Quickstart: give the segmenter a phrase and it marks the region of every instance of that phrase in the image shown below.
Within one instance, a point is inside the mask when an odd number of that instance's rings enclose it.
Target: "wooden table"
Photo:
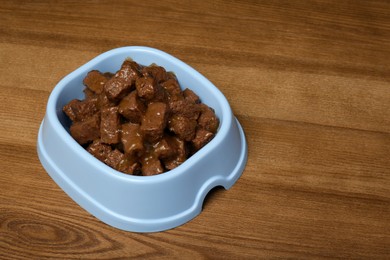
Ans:
[[[372,1],[189,1],[182,2],[108,1],[8,1],[0,0],[0,259],[32,259],[60,258],[71,259],[88,259],[141,257],[193,259],[202,258],[345,258],[390,259],[390,2],[382,0]],[[37,134],[49,94],[60,79],[97,55],[113,48],[133,45],[150,46],[168,52],[192,66],[212,81],[225,95],[245,131],[249,147],[248,162],[243,175],[230,190],[217,189],[208,196],[201,214],[187,224],[165,232],[142,234],[122,231],[104,224],[81,208],[60,189],[41,166],[36,150]]]

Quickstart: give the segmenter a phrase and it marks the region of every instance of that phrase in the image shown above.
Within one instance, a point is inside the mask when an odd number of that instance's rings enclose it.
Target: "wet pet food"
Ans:
[[[166,71],[163,67],[154,64],[147,66],[143,66],[127,58],[123,63],[120,69],[114,74],[108,72],[104,73],[96,70],[90,71],[83,80],[85,97],[83,100],[73,99],[62,108],[64,112],[72,122],[70,128],[70,133],[74,139],[96,158],[115,169],[127,174],[146,176],[160,174],[177,167],[211,140],[215,135],[219,125],[219,121],[213,109],[202,103],[199,97],[190,89],[182,89],[174,74]]]

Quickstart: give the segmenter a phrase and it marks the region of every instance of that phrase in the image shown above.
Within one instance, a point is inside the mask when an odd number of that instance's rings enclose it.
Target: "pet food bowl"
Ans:
[[[247,146],[243,130],[234,116],[226,98],[212,83],[194,69],[169,54],[153,48],[132,46],[113,49],[98,56],[65,77],[55,86],[48,100],[46,113],[39,130],[37,145],[38,156],[44,168],[52,178],[73,200],[90,213],[102,221],[114,227],[124,230],[138,232],[154,232],[170,229],[186,223],[201,212],[204,198],[211,189],[219,185],[228,189],[236,182],[243,172],[247,159]],[[122,173],[113,169],[96,159],[74,140],[69,133],[70,120],[62,113],[62,107],[74,98],[84,99],[82,80],[90,70],[116,72],[127,57],[143,65],[155,63],[176,74],[181,86],[192,90],[200,97],[202,102],[213,108],[220,121],[220,126],[214,138],[206,145],[177,168],[163,174],[151,176],[135,176]]]

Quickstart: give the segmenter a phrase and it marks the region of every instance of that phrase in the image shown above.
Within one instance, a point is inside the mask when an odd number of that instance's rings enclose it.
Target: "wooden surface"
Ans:
[[[138,257],[195,259],[202,258],[307,258],[390,259],[390,2],[385,0],[367,1],[191,1],[178,2],[170,1],[10,1],[0,1],[0,259],[43,259],[47,258],[82,259],[103,259]],[[142,234],[121,231],[104,224],[78,206],[55,184],[42,167],[37,157],[36,146],[38,127],[44,115],[49,94],[60,79],[97,55],[113,48],[132,45],[152,46],[172,54],[195,68],[212,81],[226,96],[245,131],[249,147],[248,163],[242,176],[230,190],[217,189],[208,196],[201,214],[187,224],[166,232]]]

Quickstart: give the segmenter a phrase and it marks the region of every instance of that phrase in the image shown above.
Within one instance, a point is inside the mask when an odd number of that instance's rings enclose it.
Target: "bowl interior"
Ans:
[[[87,73],[92,70],[98,70],[102,72],[116,72],[126,58],[130,58],[142,65],[149,65],[153,63],[163,67],[168,71],[174,72],[178,79],[182,89],[188,88],[194,91],[200,98],[202,102],[214,109],[216,114],[220,121],[219,128],[215,137],[202,149],[186,160],[185,164],[196,159],[194,157],[200,159],[206,155],[206,151],[211,149],[223,141],[224,136],[230,127],[232,114],[230,107],[226,99],[220,91],[207,79],[195,70],[183,62],[170,55],[158,50],[145,47],[125,47],[110,51],[100,55],[71,73],[62,80],[59,83],[53,92],[52,103],[48,104],[48,111],[55,111],[54,117],[58,118],[59,127],[63,127],[67,132],[70,137],[69,130],[71,122],[62,111],[63,106],[73,99],[83,99],[84,95],[83,91],[85,87],[82,82]]]

